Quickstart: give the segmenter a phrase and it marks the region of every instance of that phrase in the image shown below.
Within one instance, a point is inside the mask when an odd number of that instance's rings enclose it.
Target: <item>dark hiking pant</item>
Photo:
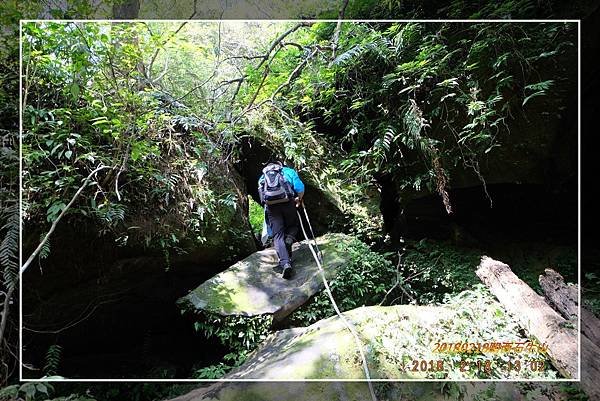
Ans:
[[[283,266],[287,263],[291,263],[290,257],[285,241],[287,236],[288,241],[295,242],[298,234],[298,218],[294,200],[289,202],[271,205],[267,205],[266,210],[269,223],[272,231],[274,246],[280,260],[280,265]]]

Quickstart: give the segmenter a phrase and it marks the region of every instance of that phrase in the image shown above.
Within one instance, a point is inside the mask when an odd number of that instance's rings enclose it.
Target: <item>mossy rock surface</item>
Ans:
[[[345,325],[336,315],[304,328],[296,328],[279,331],[269,336],[244,364],[227,375],[225,379],[301,380],[306,379],[366,379],[355,339]],[[380,306],[362,307],[344,313],[345,318],[354,325],[359,336],[368,361],[371,379],[406,379],[423,378],[423,373],[410,371],[411,344],[419,331],[426,331],[434,326],[441,320],[453,315],[453,311],[441,307],[404,305],[382,307]],[[392,356],[401,358],[396,361]]]
[[[294,244],[292,261],[294,268],[293,276],[288,280],[282,278],[280,273],[274,270],[279,263],[275,249],[271,248],[256,252],[203,283],[184,297],[178,300],[179,306],[185,310],[210,312],[225,316],[232,315],[252,316],[272,314],[275,320],[280,320],[302,305],[323,288],[321,276],[307,243],[303,242]],[[329,279],[335,276],[339,268],[346,263],[345,253],[346,245],[350,243],[351,237],[341,234],[328,234],[316,239],[323,256],[323,265],[326,276]]]

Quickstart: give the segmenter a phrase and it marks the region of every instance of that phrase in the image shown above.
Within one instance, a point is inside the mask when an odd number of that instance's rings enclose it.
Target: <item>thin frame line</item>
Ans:
[[[287,382],[418,382],[581,382],[581,376],[581,206],[581,19],[550,19],[546,20],[532,19],[509,20],[505,19],[441,19],[437,20],[423,19],[404,20],[388,19],[381,20],[365,19],[342,19],[341,22],[360,23],[370,22],[431,23],[502,23],[506,24],[515,23],[577,23],[578,42],[578,193],[578,299],[579,303],[578,330],[578,378],[574,379],[563,378],[551,379],[474,379],[467,380],[455,379],[305,379],[268,380],[262,379],[111,379],[23,379],[22,340],[23,325],[22,320],[22,283],[22,273],[19,268],[20,301],[19,306],[19,338],[20,342],[19,351],[19,380],[27,382],[176,382]],[[20,238],[19,249],[19,266],[22,266],[22,236],[23,232],[22,207],[22,136],[23,130],[22,85],[23,78],[22,69],[22,51],[23,23],[39,22],[60,23],[80,22],[87,23],[112,22],[132,23],[147,22],[211,22],[215,23],[224,22],[270,22],[274,23],[295,22],[338,22],[339,19],[228,19],[127,19],[123,20],[119,19],[21,19],[19,23],[20,27],[19,37],[20,69],[19,84],[20,113],[19,120],[19,211],[20,223],[19,234]]]
[[[21,19],[19,22],[19,112],[19,196],[19,280],[19,362],[19,380],[22,380],[23,366],[23,350],[22,333],[23,329],[22,312],[22,308],[23,284],[21,268],[22,264],[23,223],[23,204],[22,199],[23,195],[22,191],[23,185],[22,179],[23,163],[23,159],[22,155],[23,149],[23,140],[22,136],[23,132],[23,112],[22,108],[23,96],[23,92],[22,88],[23,82],[23,68],[22,64],[23,60],[22,48],[23,26],[23,22]]]
[[[578,382],[581,380],[575,379],[560,378],[552,379],[529,379],[525,378],[487,379],[474,378],[469,380],[465,379],[373,379],[369,380],[365,379],[347,379],[343,378],[335,379],[138,379],[70,379],[66,378],[62,379],[49,379],[37,378],[35,379],[24,379],[23,382],[149,382],[182,383],[186,382],[199,383],[207,382],[212,383],[259,382],[365,382],[398,382],[402,383],[421,382],[521,382],[525,383],[534,382],[540,383],[569,382]]]
[[[581,22],[577,23],[578,31],[578,290],[578,343],[578,381],[581,381],[582,372],[581,361],[581,316],[582,302],[581,289],[582,285],[581,258],[581,175]]]

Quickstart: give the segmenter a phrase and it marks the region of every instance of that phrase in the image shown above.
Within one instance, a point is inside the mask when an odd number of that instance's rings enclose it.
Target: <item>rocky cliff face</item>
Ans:
[[[50,254],[37,265],[32,265],[23,277],[24,353],[24,362],[37,369],[42,368],[48,345],[59,344],[64,348],[61,373],[74,377],[132,377],[128,370],[139,371],[145,365],[131,367],[131,361],[162,355],[165,364],[185,370],[184,365],[193,363],[189,352],[183,352],[180,364],[174,356],[180,353],[179,344],[197,348],[197,338],[188,321],[182,320],[174,302],[189,290],[223,269],[230,263],[255,251],[256,247],[249,223],[246,189],[240,176],[226,164],[209,172],[209,179],[226,173],[229,178],[227,190],[234,195],[235,207],[224,207],[218,224],[211,225],[203,233],[207,239],[199,242],[190,223],[173,211],[159,210],[153,215],[147,215],[133,208],[129,209],[125,217],[126,233],[133,233],[124,245],[114,232],[102,232],[102,225],[91,218],[68,216],[60,222],[50,241]],[[168,225],[179,233],[187,231],[187,236],[178,238],[178,242],[166,252],[157,245],[144,243],[144,234],[164,230]],[[28,224],[24,228],[24,256],[36,246],[41,233],[37,227]],[[25,376],[40,377],[41,370],[25,371]],[[199,350],[194,359],[204,353]]]

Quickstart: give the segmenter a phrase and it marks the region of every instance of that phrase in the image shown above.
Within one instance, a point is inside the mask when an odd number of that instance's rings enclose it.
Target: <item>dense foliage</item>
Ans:
[[[574,52],[573,27],[568,25],[474,24],[349,24],[342,24],[337,55],[317,50],[304,56],[314,58],[286,95],[273,100],[280,107],[293,111],[326,132],[321,138],[332,145],[325,147],[341,150],[340,154],[328,153],[326,159],[334,158],[339,162],[334,169],[323,166],[320,148],[314,150],[313,161],[305,150],[298,156],[293,155],[294,149],[308,149],[316,134],[308,137],[298,134],[285,145],[286,156],[317,171],[323,171],[325,176],[351,177],[356,189],[366,190],[373,179],[388,175],[398,177],[396,186],[405,193],[426,191],[439,193],[448,212],[452,206],[447,191],[452,180],[451,172],[468,169],[485,184],[480,165],[490,152],[508,152],[500,149],[510,134],[510,124],[542,96],[544,109],[559,109],[567,80],[569,66],[557,62],[564,52]],[[302,39],[308,43],[319,42],[325,47],[334,27],[330,24],[314,24]],[[276,76],[263,84],[264,91],[275,93],[286,77]],[[298,49],[292,48],[288,57],[297,55]]]
[[[483,250],[465,248],[435,241],[424,239],[408,246],[400,268],[401,275],[405,282],[405,287],[415,301],[421,304],[440,302],[449,294],[467,290],[479,282],[474,273],[475,268],[479,263]]]
[[[149,73],[143,70],[142,57],[165,39],[159,34],[140,39],[141,26],[88,24],[55,24],[41,25],[29,24],[24,28],[29,40],[25,43],[24,56],[25,69],[28,76],[24,90],[24,118],[26,130],[24,137],[25,200],[27,207],[24,212],[28,222],[42,224],[42,219],[52,224],[90,171],[103,166],[109,167],[97,174],[87,186],[94,195],[69,210],[69,214],[78,214],[92,220],[100,234],[113,236],[119,245],[141,244],[154,249],[162,249],[168,261],[169,252],[182,252],[180,241],[186,239],[198,244],[213,240],[218,241],[217,232],[226,230],[240,203],[235,182],[225,173],[219,148],[209,133],[210,126],[173,98],[154,88]],[[207,171],[219,171],[226,180],[213,180]]]
[[[89,173],[105,166],[85,184],[90,195],[74,204],[66,214],[92,220],[101,235],[110,234],[120,246],[140,244],[168,253],[183,251],[182,240],[200,244],[227,230],[239,207],[246,202],[230,169],[240,155],[239,141],[250,135],[293,163],[309,181],[328,195],[352,220],[351,229],[364,236],[380,236],[381,218],[371,195],[378,190],[373,183],[389,175],[404,196],[425,191],[439,194],[448,213],[453,209],[448,193],[454,171],[470,170],[486,186],[480,163],[491,153],[500,152],[510,133],[511,122],[537,101],[537,110],[559,110],[570,72],[560,57],[573,53],[572,24],[429,24],[407,23],[341,24],[339,29],[332,23],[291,24],[263,56],[253,55],[269,44],[265,41],[233,43],[235,24],[229,28],[167,24],[47,23],[25,24],[24,61],[24,120],[25,216],[29,224],[53,223]],[[252,33],[266,25],[275,33],[272,23],[243,26],[244,33]]]
[[[3,27],[0,37],[0,163],[1,167],[0,172],[0,269],[2,273],[0,284],[0,296],[2,297],[0,331],[0,388],[17,372],[17,361],[15,356],[18,352],[17,344],[18,340],[18,322],[15,315],[18,307],[17,299],[18,275],[19,213],[18,197],[19,187],[18,117],[18,102],[14,102],[18,95],[19,82],[18,77],[19,53],[18,42],[13,41],[18,35],[18,19],[20,15],[16,10],[4,10],[0,8],[0,21]]]
[[[329,282],[332,294],[342,312],[351,310],[358,307],[378,304],[386,301],[389,303],[399,296],[400,290],[392,288],[395,280],[404,280],[397,272],[392,264],[384,255],[374,252],[364,243],[357,239],[353,239],[349,244],[338,244],[338,248],[347,258],[347,262],[336,277]],[[321,291],[309,302],[294,312],[289,318],[293,325],[306,326],[322,319],[335,315],[335,312],[325,291]]]

